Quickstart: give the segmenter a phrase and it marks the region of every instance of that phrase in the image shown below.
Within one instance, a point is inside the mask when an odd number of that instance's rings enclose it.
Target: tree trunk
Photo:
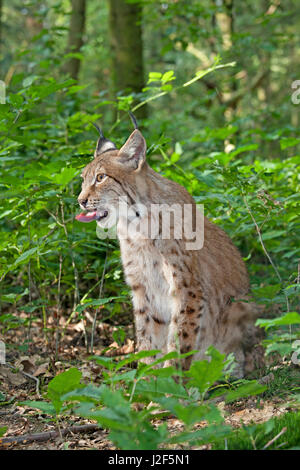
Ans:
[[[83,44],[83,36],[85,27],[86,7],[86,0],[71,0],[72,8],[70,23],[68,40],[67,53],[75,53],[79,52]],[[69,74],[72,78],[78,80],[80,68],[80,59],[73,57],[66,64],[64,68],[65,72]]]
[[[221,3],[224,8],[223,12],[218,12],[215,17],[217,25],[221,33],[222,39],[222,45],[223,51],[230,51],[233,45],[232,38],[234,30],[234,21],[233,8],[234,0],[221,0],[217,3],[219,4]],[[224,84],[223,89],[223,96],[225,101],[230,99],[230,98],[237,89],[235,80],[231,80],[233,79],[229,77],[227,83]],[[235,112],[237,104],[237,100],[231,103],[229,101],[224,113],[224,118],[226,123],[230,123],[234,117]],[[224,143],[224,148],[225,152],[230,152],[234,147],[230,139],[226,139]]]
[[[225,10],[216,14],[216,22],[218,26],[222,36],[222,45],[224,51],[229,51],[233,45],[232,41],[232,37],[234,30],[234,25],[233,6],[234,0],[222,0],[221,2]],[[229,79],[227,84],[225,85],[223,93],[225,100],[229,98],[236,90],[236,84],[235,80]],[[234,104],[228,106],[225,112],[225,116],[227,123],[233,118],[236,106],[236,103],[232,103]]]
[[[0,0],[0,53],[1,55],[2,45],[2,12],[3,2],[4,1]]]
[[[130,4],[123,0],[109,0],[109,23],[111,51],[111,86],[113,95],[115,98],[118,92],[127,92],[140,93],[144,86],[143,46],[141,21],[142,17],[142,7],[138,4]],[[145,105],[137,111],[137,117],[146,117],[146,112]]]

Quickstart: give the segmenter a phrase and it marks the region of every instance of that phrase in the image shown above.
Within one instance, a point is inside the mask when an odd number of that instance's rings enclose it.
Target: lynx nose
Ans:
[[[81,207],[85,209],[87,205],[88,201],[88,199],[86,199],[78,198],[78,202]]]

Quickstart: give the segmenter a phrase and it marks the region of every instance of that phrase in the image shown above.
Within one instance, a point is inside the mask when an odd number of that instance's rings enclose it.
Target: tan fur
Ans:
[[[118,221],[117,229],[120,240],[121,256],[127,283],[131,286],[135,316],[137,343],[138,350],[161,349],[164,354],[179,347],[181,352],[199,350],[194,359],[203,358],[205,351],[211,344],[224,353],[234,352],[239,365],[235,375],[242,376],[246,367],[245,354],[251,363],[251,349],[255,343],[257,331],[253,324],[260,311],[252,304],[239,301],[245,299],[250,286],[245,265],[239,253],[227,235],[219,228],[204,217],[204,246],[198,250],[187,250],[185,237],[180,240],[173,238],[176,220],[172,222],[171,239],[162,239],[160,235],[153,239],[122,237],[126,222],[121,216]],[[87,201],[84,208],[90,211],[103,209],[108,210],[117,205],[119,197],[127,196],[130,203],[140,203],[150,209],[151,204],[195,204],[194,200],[186,190],[174,181],[169,180],[152,170],[145,160],[146,144],[139,131],[135,130],[120,151],[116,150],[108,151],[102,154],[95,153],[95,158],[83,171],[84,180],[78,202]],[[107,175],[100,184],[95,181],[95,177],[100,173]],[[185,359],[184,368],[189,367],[191,359]],[[139,214],[141,221],[145,214]]]

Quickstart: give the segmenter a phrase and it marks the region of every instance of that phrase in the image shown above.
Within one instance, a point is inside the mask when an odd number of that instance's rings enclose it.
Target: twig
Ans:
[[[255,226],[261,245],[266,256],[273,268],[281,284],[283,283],[283,281],[279,272],[277,268],[269,254],[264,244],[262,237],[261,231],[256,221],[248,204],[246,196],[244,196],[243,199],[244,201],[249,214]],[[286,300],[287,308],[287,312],[289,312],[289,300],[284,290],[283,292]]]
[[[97,309],[96,309],[93,321],[92,329],[91,334],[91,345],[90,343],[91,354],[93,354],[94,336],[96,326],[97,318],[97,313],[98,315]],[[104,278],[106,269],[107,257],[107,251],[106,249],[105,259],[102,273],[99,291],[99,297],[101,300],[103,288],[104,282]]]
[[[24,416],[16,411],[15,409],[11,410],[13,409],[8,409],[6,410],[0,410],[0,416],[4,416],[11,415],[14,417],[17,417],[24,418]]]
[[[75,425],[65,429],[61,429],[60,433],[57,431],[51,431],[33,434],[29,434],[21,436],[16,436],[0,438],[0,445],[11,444],[27,444],[35,441],[42,442],[52,439],[62,436],[75,433],[91,432],[95,432],[101,429],[98,424],[89,424],[85,425]]]
[[[243,198],[248,211],[255,226],[256,230],[258,234],[259,240],[263,249],[264,252],[270,263],[274,269],[279,280],[282,282],[282,279],[279,272],[277,268],[273,262],[268,252],[265,247],[262,237],[260,229],[256,221],[248,204],[246,197]]]
[[[138,379],[134,379],[133,381],[133,385],[129,401],[131,403],[135,392],[136,386],[138,382]]]
[[[287,431],[287,427],[284,427],[280,432],[263,447],[263,450],[267,449],[270,445],[271,445],[282,435]]]
[[[79,304],[75,305],[64,326],[62,334],[62,337],[64,337],[65,331],[68,326],[70,322],[73,318],[76,312],[76,308],[80,305],[82,305],[83,302],[93,290],[97,287],[100,282],[101,284],[101,280],[98,280],[96,284],[91,287],[84,295],[80,301]]]
[[[57,226],[56,226],[52,228],[47,234],[40,238],[40,242],[44,242],[43,241],[48,239],[52,234],[56,229],[57,231]]]
[[[32,288],[31,267],[31,259],[29,258],[27,271],[28,279],[29,300],[30,305],[32,301]],[[30,215],[30,206],[28,200],[26,202],[27,208],[28,222],[27,224],[28,232],[29,248],[31,248],[31,236]],[[27,335],[27,339],[30,340],[31,333],[32,313],[30,310],[29,317],[29,322]]]
[[[64,224],[62,224],[59,220],[57,216],[56,216],[51,212],[47,209],[45,207],[46,212],[55,220],[56,224],[62,227],[62,228],[66,228],[64,226]]]
[[[72,266],[74,274],[75,289],[74,298],[74,304],[73,308],[75,307],[78,302],[80,297],[79,292],[79,281],[77,267],[76,267],[74,255],[72,247],[73,244],[73,240],[71,240],[71,258]],[[69,236],[68,233],[64,216],[64,205],[62,200],[60,201],[61,209],[62,225],[64,229],[65,235],[67,240],[69,240]]]
[[[59,269],[58,284],[57,303],[57,309],[56,328],[55,351],[55,355],[56,361],[58,360],[59,338],[59,334],[60,336],[59,329],[59,325],[61,306],[60,295],[61,289],[61,285],[62,265],[62,255],[60,252],[59,259]]]

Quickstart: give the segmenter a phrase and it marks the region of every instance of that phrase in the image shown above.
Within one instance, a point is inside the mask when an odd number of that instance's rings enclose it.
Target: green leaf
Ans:
[[[54,407],[57,413],[58,414],[62,406],[63,400],[62,402],[61,396],[74,389],[79,388],[82,374],[77,368],[72,368],[58,375],[51,380],[48,385],[47,395],[51,400]]]
[[[106,385],[100,385],[102,386],[98,387],[92,384],[90,384],[85,387],[77,389],[74,389],[60,396],[62,402],[63,401],[71,401],[75,400],[81,402],[94,402],[99,403],[101,400],[103,388]]]
[[[205,392],[218,380],[223,376],[223,369],[225,365],[224,361],[226,356],[220,353],[211,346],[206,353],[211,356],[211,361],[206,360],[198,361],[194,361],[186,375],[191,378],[189,383],[189,387],[194,386],[198,388],[201,394]]]
[[[154,356],[160,352],[159,350],[151,350],[149,351],[141,351],[137,353],[133,353],[129,355],[122,360],[118,362],[116,366],[116,370],[118,370],[126,365],[136,361],[141,361],[146,358]]]
[[[299,313],[295,312],[290,312],[278,318],[270,319],[257,319],[256,324],[256,326],[264,327],[267,330],[272,327],[276,327],[278,326],[285,325],[300,324],[300,317]]]
[[[12,105],[16,108],[20,108],[22,105],[24,101],[24,99],[22,95],[16,94],[15,95],[11,94],[9,96],[9,100]]]
[[[30,87],[34,82],[35,81],[39,79],[40,78],[36,75],[30,75],[32,76],[28,76],[24,79],[22,84],[24,88]]]
[[[281,289],[281,284],[276,284],[272,285],[268,285],[263,287],[255,288],[252,289],[253,295],[254,295],[256,299],[266,300],[270,300],[274,298],[278,293]]]
[[[205,421],[209,423],[218,423],[223,422],[223,418],[220,411],[216,406],[210,405],[201,405],[197,404],[185,405],[179,404],[174,407],[174,412],[178,418],[184,422],[187,426],[191,426],[193,424],[198,423],[202,421]]]
[[[113,376],[109,379],[109,383],[125,382],[125,383],[129,382],[129,383],[133,382],[136,377],[137,373],[137,369],[133,369],[126,372],[120,373],[119,373]]]
[[[139,380],[136,386],[135,391],[135,396],[141,396],[150,400],[155,400],[156,397],[163,396],[167,394],[171,395],[174,397],[185,399],[188,399],[188,395],[185,389],[182,385],[175,382],[173,378],[169,377],[162,377],[158,376],[157,379],[153,378]]]
[[[249,396],[253,396],[264,392],[267,388],[267,387],[268,386],[259,384],[256,380],[254,380],[244,384],[243,384],[239,386],[234,390],[227,393],[225,399],[226,403],[232,402],[238,399],[243,398]]]
[[[282,237],[284,235],[286,235],[286,230],[272,230],[267,232],[266,232],[262,234],[262,238],[264,241],[267,240],[275,238]]]
[[[137,422],[136,426],[131,432],[127,433],[121,433],[117,431],[110,431],[109,437],[115,444],[119,448],[125,450],[155,450],[159,448],[159,445],[165,442],[167,438],[168,432],[166,423],[161,425],[156,428],[147,422],[145,421],[141,423],[141,424]]]
[[[101,388],[101,403],[106,407],[100,409],[90,402],[81,402],[75,409],[76,413],[87,418],[96,420],[101,426],[110,430],[109,438],[121,449],[136,449],[145,450],[158,448],[158,445],[166,440],[167,436],[167,430],[166,425],[159,426],[156,430],[150,422],[151,416],[149,409],[141,412],[136,412],[132,410],[129,401],[124,398],[121,390],[114,391],[104,385],[99,388]]]
[[[88,418],[96,420],[104,426],[110,429],[115,429],[121,431],[128,431],[132,430],[132,413],[130,403],[125,399],[120,391],[113,391],[104,385],[101,388],[101,401],[106,407],[99,410],[94,408],[94,404],[90,403],[81,403],[76,409],[77,413]]]
[[[291,342],[275,342],[271,344],[268,344],[266,348],[265,354],[268,355],[274,352],[278,353],[281,357],[291,354],[293,350],[292,344],[289,343]]]
[[[65,167],[61,170],[61,172],[52,176],[49,176],[49,180],[50,179],[54,182],[63,186],[66,186],[78,173],[79,175],[79,171],[77,168]]]
[[[182,403],[183,400],[168,396],[167,397],[164,396],[160,397],[156,397],[155,400],[164,408],[162,409],[168,410],[174,414],[179,419],[183,421],[186,426],[190,426],[195,423],[203,421],[210,423],[218,423],[223,422],[223,418],[221,414],[219,409],[214,405],[209,404],[189,403]]]
[[[280,140],[280,144],[281,150],[283,150],[290,147],[298,145],[300,143],[300,139],[298,138],[288,137],[290,138],[283,138]]]
[[[5,294],[0,297],[2,302],[12,303],[17,302],[22,297],[28,294],[28,288],[27,288],[21,293],[13,293]]]
[[[183,374],[183,372],[173,366],[167,366],[169,367],[165,367],[154,369],[156,368],[151,369],[151,375],[158,377],[163,377],[182,376]]]
[[[186,442],[189,446],[194,445],[198,443],[203,444],[207,442],[211,442],[217,439],[224,438],[228,436],[232,431],[230,427],[225,425],[212,425],[195,431],[187,432],[185,431],[174,436],[169,438],[168,442],[172,444],[177,444]]]
[[[234,150],[231,152],[230,153],[231,156],[236,156],[240,154],[241,153],[246,152],[253,151],[258,149],[258,144],[248,144],[250,145],[245,145],[240,147],[235,150]]]
[[[92,356],[91,359],[95,360],[97,363],[98,364],[109,370],[115,370],[118,365],[115,360],[114,358],[103,356]]]
[[[106,304],[114,300],[120,300],[125,298],[123,297],[109,297],[107,298],[100,299],[94,300],[85,300],[84,303],[81,304],[76,307],[76,312],[80,313],[85,310],[86,310],[87,307],[95,307],[95,308]]]
[[[216,178],[207,171],[201,172],[198,170],[194,170],[193,172],[196,176],[198,180],[204,183],[209,187],[214,188],[216,187]],[[209,197],[209,195],[205,195],[206,201],[208,197]]]
[[[55,416],[56,414],[56,410],[53,404],[49,403],[45,401],[31,401],[27,400],[29,401],[20,402],[21,405],[25,405],[29,407],[37,409],[43,412],[52,416]]]
[[[17,266],[26,262],[31,258],[32,258],[34,254],[38,251],[39,247],[34,247],[30,249],[25,251],[24,253],[17,258],[11,267],[11,268],[15,268]]]
[[[171,92],[173,88],[174,87],[170,84],[165,84],[167,85],[162,85],[161,88],[162,91],[167,92]]]
[[[162,76],[162,73],[158,72],[150,72],[149,74],[149,78],[153,80],[160,80]]]
[[[172,70],[165,72],[161,78],[162,83],[165,84],[170,81],[174,80],[177,78],[174,75],[174,71]]]

